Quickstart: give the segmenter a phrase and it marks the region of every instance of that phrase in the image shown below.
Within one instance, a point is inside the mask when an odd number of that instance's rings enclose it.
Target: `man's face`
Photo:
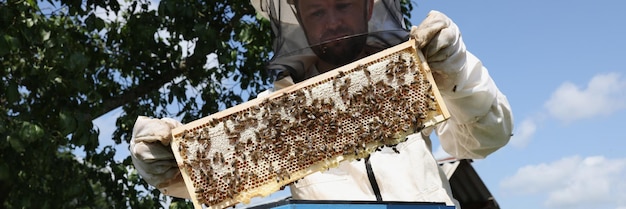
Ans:
[[[315,53],[323,60],[331,64],[340,65],[346,64],[356,59],[360,53],[366,42],[368,28],[367,23],[371,12],[367,8],[367,0],[297,0],[298,13],[302,26],[306,33],[308,41]]]

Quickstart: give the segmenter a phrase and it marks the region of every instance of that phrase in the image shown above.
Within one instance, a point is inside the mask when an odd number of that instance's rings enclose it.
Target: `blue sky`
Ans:
[[[416,2],[411,21],[415,25],[419,24],[429,10],[439,10],[454,20],[461,29],[467,48],[481,59],[502,92],[506,94],[514,112],[515,127],[514,136],[508,145],[485,159],[475,161],[473,165],[501,206],[508,209],[572,209],[581,208],[626,209],[626,171],[626,98],[626,11],[626,2],[601,0],[595,1],[501,1],[491,0],[471,1],[425,0]],[[117,109],[93,122],[101,129],[101,144],[111,144],[110,135],[115,128],[115,119],[121,110]],[[118,146],[118,159],[128,156],[127,144]],[[435,141],[434,155],[440,156],[444,155]],[[272,196],[278,197],[286,194],[282,192]]]
[[[500,1],[493,0],[468,1],[431,0],[418,2],[412,14],[412,24],[419,24],[429,10],[440,10],[455,21],[461,30],[468,50],[480,58],[501,90],[506,94],[513,109],[515,120],[515,135],[507,146],[483,160],[477,160],[473,165],[502,207],[510,209],[537,208],[553,209],[568,208],[592,208],[621,209],[626,208],[626,146],[626,124],[623,119],[626,115],[626,38],[626,13],[622,12],[626,3],[619,1]],[[435,155],[441,155],[440,151],[435,150]]]

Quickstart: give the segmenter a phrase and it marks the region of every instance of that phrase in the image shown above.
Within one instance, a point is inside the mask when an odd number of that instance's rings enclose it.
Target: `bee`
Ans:
[[[246,144],[244,143],[236,143],[235,148],[235,152],[238,152],[239,153],[243,151],[244,149],[245,151]],[[249,141],[251,141],[251,139],[246,140]]]
[[[250,110],[250,114],[255,115],[259,113],[261,109],[262,108],[258,105],[250,107],[249,112]]]
[[[202,152],[198,151],[196,151],[196,159],[202,159],[203,157]]]
[[[410,130],[410,126],[408,125],[402,125],[401,127],[402,131],[406,132]]]
[[[259,120],[255,117],[249,117],[246,122],[249,124],[247,125],[254,126],[258,126],[259,124]]]
[[[219,121],[218,120],[214,118],[210,118],[209,121],[209,126],[213,127],[216,126]]]
[[[333,80],[332,84],[333,88],[333,91],[336,91],[336,87],[338,83],[339,79],[339,77],[337,77],[337,78]]]
[[[391,147],[393,151],[397,154],[399,154],[400,153],[396,146],[395,145]]]
[[[427,86],[426,92],[431,92],[432,90],[432,86],[433,85],[429,84]]]
[[[346,88],[350,86],[351,84],[351,80],[349,77],[344,80],[344,84],[342,85],[347,86]]]
[[[338,75],[337,78],[338,78],[342,77],[346,75],[344,71],[338,71]]]
[[[417,69],[414,67],[416,67],[416,63],[415,63],[414,59],[411,58],[407,61],[409,61],[409,66],[408,64],[409,69],[413,70]]]
[[[204,202],[204,197],[200,195],[197,195],[197,201],[202,202]]]
[[[437,106],[433,104],[429,104],[428,107],[430,111],[438,111]]]
[[[233,199],[233,193],[235,193],[231,190],[230,190],[226,192],[226,197],[227,195],[228,199]]]
[[[363,66],[362,68],[365,75],[369,82],[370,81],[371,83],[371,72],[367,69],[368,68]]]
[[[429,94],[427,94],[427,95],[430,100],[435,101],[436,100],[435,96],[431,93]]]
[[[287,180],[291,179],[291,177],[289,173],[290,172],[288,172],[285,170],[283,170],[284,174],[285,177],[286,175]]]
[[[220,155],[216,152],[215,152],[211,160],[212,164],[216,164],[220,161],[219,156]]]
[[[231,135],[231,131],[226,124],[226,122],[221,123],[223,124],[224,133],[227,135]]]
[[[187,146],[187,145],[181,141],[179,144],[178,151],[179,149],[179,153],[182,153],[184,149],[186,152]]]
[[[194,139],[196,134],[195,133],[193,130],[188,130],[185,135],[187,140],[190,140]]]
[[[390,68],[386,70],[386,76],[388,80],[388,82],[389,82],[393,81],[394,77],[395,77],[393,69]]]
[[[261,118],[266,118],[270,117],[270,110],[269,110],[265,108],[264,107],[261,114]]]
[[[277,103],[284,104],[288,102],[289,98],[289,96],[287,92],[283,92],[278,98],[279,98]]]
[[[233,128],[235,132],[240,132],[244,130],[246,126],[244,122],[245,121],[236,121],[238,122],[234,123]]]
[[[252,161],[253,162],[258,165],[259,158],[258,151],[254,151],[250,153],[250,157]]]
[[[395,60],[397,61],[392,61],[387,64],[387,67],[386,74],[389,79],[390,76],[390,80],[394,79],[392,78],[398,76],[402,70],[403,66],[402,62]]]
[[[415,74],[413,78],[414,82],[421,85],[423,82],[424,84],[424,80],[423,78],[420,74]]]
[[[347,85],[342,85],[339,90],[340,91],[340,95],[344,102],[348,100],[350,95],[349,96],[348,87]]]
[[[387,84],[382,80],[378,81],[377,83],[375,83],[374,87],[375,85],[376,89],[381,90],[383,90],[387,88]]]
[[[220,162],[223,166],[226,162],[225,161],[225,159],[222,153],[220,151],[219,156]]]
[[[304,90],[299,90],[295,92],[294,92],[296,99],[300,99],[305,97],[306,95],[305,96]]]
[[[371,86],[367,85],[365,86],[363,86],[361,90],[362,94],[371,94],[373,93],[372,88]]]
[[[325,99],[324,99],[322,103],[321,108],[322,113],[326,114],[331,112],[333,110],[334,104],[333,100],[329,98]]]
[[[407,70],[406,66],[402,65],[398,65],[395,69],[394,73],[396,77],[401,77],[405,75],[407,71]]]
[[[209,127],[205,127],[200,131],[199,132],[199,136],[200,134],[199,139],[202,140],[208,140],[210,139],[209,134],[210,131]]]
[[[312,93],[312,89],[310,86],[309,88],[305,88],[304,90],[307,94],[308,92],[309,97],[310,96],[314,95]]]
[[[268,100],[267,105],[267,110],[273,112],[275,112],[273,111],[280,107],[278,103],[278,101],[272,100]]]
[[[397,78],[397,83],[401,85],[405,84],[405,76],[403,75],[398,75]]]
[[[234,133],[230,135],[229,134],[228,139],[230,144],[233,145],[237,143],[240,137],[240,134],[238,133]]]

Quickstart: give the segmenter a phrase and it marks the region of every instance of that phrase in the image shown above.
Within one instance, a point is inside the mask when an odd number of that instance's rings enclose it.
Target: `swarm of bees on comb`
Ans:
[[[404,43],[274,93],[265,98],[258,98],[207,117],[195,121],[173,130],[172,148],[195,207],[224,208],[247,202],[255,196],[266,196],[307,175],[333,167],[344,161],[358,160],[385,146],[393,147],[406,140],[406,136],[446,120],[449,116],[429,70],[420,51],[415,49],[413,39]]]

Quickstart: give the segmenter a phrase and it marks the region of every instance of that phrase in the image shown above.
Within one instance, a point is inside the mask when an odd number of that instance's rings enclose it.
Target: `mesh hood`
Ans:
[[[306,36],[297,19],[295,6],[291,4],[291,0],[250,0],[258,13],[270,21],[275,36],[273,47],[275,54],[267,67],[275,78],[275,88],[281,88],[276,84],[287,77],[287,81],[299,82],[319,74],[315,68],[314,65],[318,58],[312,50],[307,41]],[[374,6],[372,16],[368,23],[368,34],[367,43],[368,47],[383,49],[397,44],[406,41],[409,35],[403,20],[400,4],[400,0],[374,0]]]

